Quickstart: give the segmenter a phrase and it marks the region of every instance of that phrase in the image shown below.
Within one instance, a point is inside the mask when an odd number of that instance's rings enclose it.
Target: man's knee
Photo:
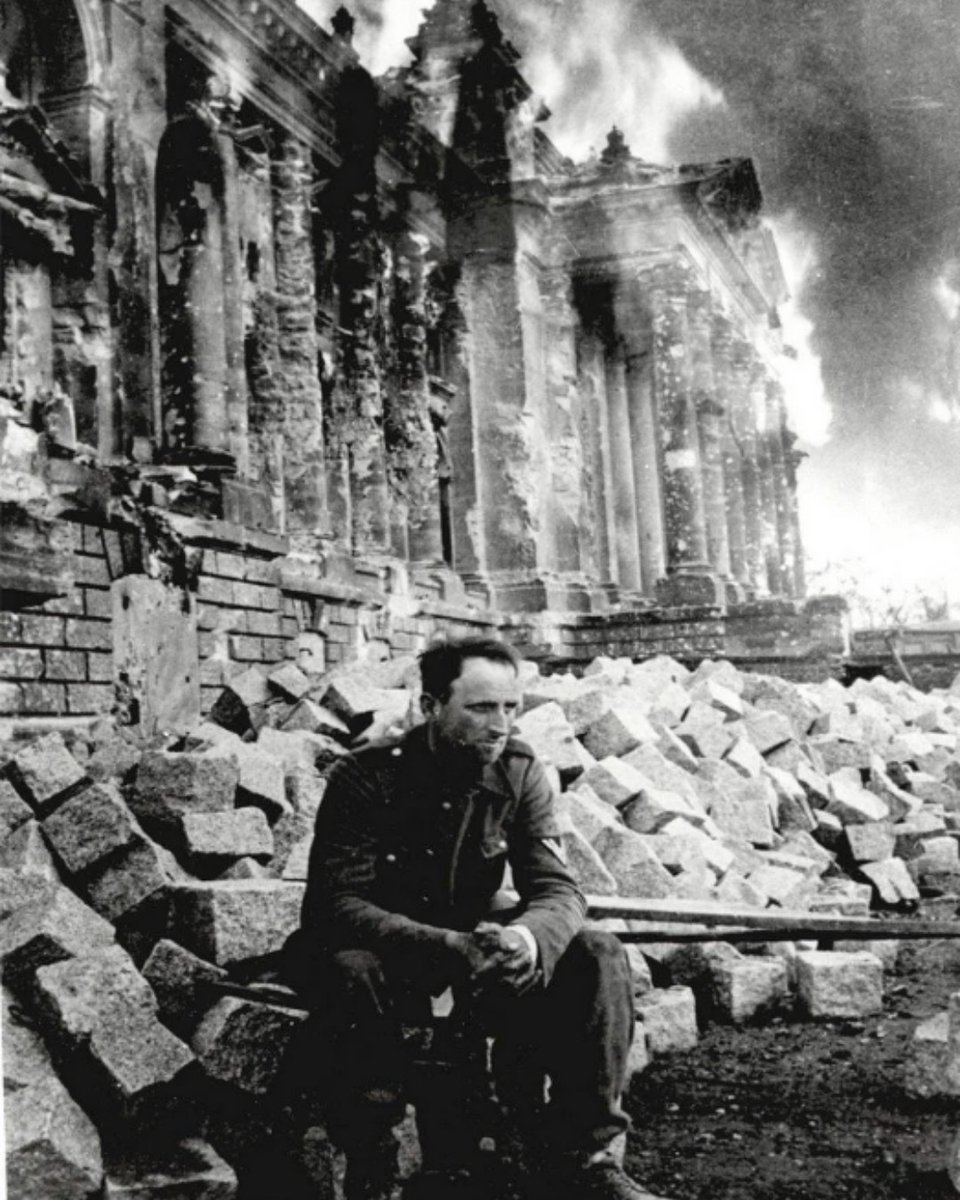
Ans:
[[[596,971],[601,974],[629,972],[629,966],[624,947],[614,934],[601,930],[586,928],[579,931],[572,940],[563,959],[569,959],[571,965],[576,964],[581,971],[588,963]]]

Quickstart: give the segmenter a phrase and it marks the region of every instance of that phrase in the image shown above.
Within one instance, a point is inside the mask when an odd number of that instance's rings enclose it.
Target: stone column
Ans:
[[[664,527],[664,504],[661,483],[660,458],[658,442],[658,422],[655,405],[652,355],[648,352],[629,357],[627,364],[627,381],[634,476],[636,492],[642,587],[645,594],[655,596],[657,583],[666,575],[666,553]]]
[[[657,404],[661,437],[668,579],[658,588],[658,598],[667,605],[712,604],[723,601],[722,588],[708,561],[707,538],[697,420],[692,392],[692,346],[687,307],[688,281],[674,272],[672,277],[655,281],[653,297],[653,344]]]
[[[440,566],[443,561],[438,470],[437,437],[431,420],[426,351],[425,261],[426,237],[406,231],[397,238],[394,247],[394,329],[397,371],[396,386],[387,390],[384,397],[384,433],[387,455],[387,470],[395,523],[407,531],[406,553],[411,563],[422,566]]]
[[[545,516],[552,533],[553,562],[549,564],[567,587],[583,588],[584,540],[592,520],[585,480],[585,460],[589,454],[580,420],[580,396],[577,388],[575,326],[570,275],[564,267],[555,267],[543,272],[541,283],[544,325],[544,346],[546,373],[545,437],[548,454],[549,500]]]
[[[730,574],[730,550],[725,505],[721,421],[725,411],[719,398],[714,369],[712,334],[713,319],[709,292],[694,292],[688,299],[688,317],[691,347],[691,391],[697,419],[707,545],[707,556],[710,566],[722,576],[728,578]]]
[[[606,372],[604,347],[596,334],[584,332],[579,353],[581,402],[585,426],[585,442],[588,448],[588,472],[587,487],[591,502],[590,528],[594,533],[590,549],[601,585],[614,597],[618,568],[613,540],[616,527],[608,407],[606,393]]]
[[[794,449],[796,434],[786,428],[783,433],[784,457],[788,522],[791,530],[794,553],[792,568],[793,577],[792,581],[793,595],[798,598],[803,598],[806,592],[805,581],[805,566],[803,546],[800,528],[797,488],[797,471],[800,464],[807,456],[805,452]]]
[[[336,281],[340,300],[339,377],[334,410],[327,427],[335,439],[333,458],[342,457],[347,466],[349,495],[340,500],[338,518],[350,521],[350,548],[357,553],[383,554],[390,550],[389,511],[384,442],[379,333],[379,284],[383,274],[384,256],[378,233],[376,157],[379,149],[378,104],[376,86],[367,71],[353,66],[342,73],[336,98],[338,149],[342,159],[337,186],[339,204],[336,214]]]
[[[739,599],[747,581],[745,541],[745,521],[741,453],[735,434],[732,416],[736,383],[733,360],[733,339],[729,321],[720,315],[714,319],[712,340],[718,397],[724,411],[718,422],[728,549],[730,582],[728,586],[728,593],[733,589],[735,599]]]
[[[613,491],[614,523],[613,530],[618,578],[621,587],[636,591],[641,590],[643,585],[641,569],[637,498],[625,359],[622,346],[617,346],[608,351],[606,373],[606,385]]]
[[[753,405],[756,421],[757,434],[756,438],[760,511],[762,575],[766,590],[772,595],[780,595],[780,548],[778,535],[774,462],[771,453],[768,394],[769,379],[763,366],[756,374],[753,392]]]
[[[794,566],[796,554],[793,526],[791,520],[785,457],[784,438],[786,423],[782,386],[772,379],[767,385],[767,425],[765,436],[768,446],[775,512],[777,549],[775,591],[779,594],[792,597],[795,593],[795,577]]]
[[[759,366],[751,346],[745,342],[737,342],[734,347],[733,370],[733,402],[731,417],[733,435],[740,452],[740,475],[743,497],[744,523],[744,566],[746,586],[755,594],[764,594],[766,590],[765,566],[763,554],[762,498],[757,457],[757,429],[754,405],[754,390],[759,374]]]
[[[289,534],[314,535],[328,532],[324,464],[323,407],[320,379],[310,194],[312,179],[307,149],[291,138],[282,140],[275,165],[274,202],[277,346],[281,384],[285,504],[285,528]]]

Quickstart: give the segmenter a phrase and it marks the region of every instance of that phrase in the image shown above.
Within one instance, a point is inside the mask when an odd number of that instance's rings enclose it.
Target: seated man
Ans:
[[[624,951],[614,936],[584,929],[585,899],[566,867],[552,789],[532,750],[509,735],[519,705],[518,656],[505,642],[475,638],[435,645],[421,656],[423,724],[393,746],[365,748],[336,764],[319,810],[300,928],[289,943],[293,983],[311,1004],[317,1075],[327,1082],[329,1133],[346,1151],[349,1200],[386,1200],[394,1182],[397,1146],[391,1128],[402,1118],[407,1094],[403,1027],[429,1011],[429,1000],[451,985],[474,1025],[495,1038],[499,1098],[518,1100],[510,1081],[538,1072],[541,1083],[516,1102],[517,1119],[538,1123],[553,1195],[602,1200],[648,1200],[648,1194],[626,1175],[612,1146],[630,1123],[619,1104],[634,1023],[632,985]],[[442,1095],[415,1097],[424,1163],[419,1192],[444,1197],[484,1193],[470,1173],[478,1166],[477,1138],[457,1136],[457,1101]],[[520,904],[495,923],[489,913],[509,861]],[[550,1102],[543,1104],[543,1073],[550,1078]]]

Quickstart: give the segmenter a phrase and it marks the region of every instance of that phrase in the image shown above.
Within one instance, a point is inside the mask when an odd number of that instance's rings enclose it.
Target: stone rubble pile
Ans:
[[[277,950],[298,921],[313,825],[330,765],[355,745],[395,736],[419,720],[417,661],[410,657],[309,676],[289,663],[267,674],[253,668],[233,678],[206,719],[186,736],[146,743],[106,722],[86,732],[6,745],[0,777],[0,923],[8,1161],[12,1192],[20,1198],[161,1196],[181,1188],[199,1198],[232,1197],[276,1070],[279,1052],[303,1017],[298,1010],[203,991],[233,964]],[[716,900],[730,906],[864,914],[874,907],[910,907],[922,896],[960,892],[960,689],[926,694],[881,678],[854,683],[795,684],[707,660],[693,672],[663,656],[643,662],[599,658],[578,678],[523,665],[523,711],[516,729],[546,763],[561,799],[567,858],[587,892],[597,895]],[[725,943],[629,945],[640,1022],[631,1065],[696,1044],[698,1012],[741,1023],[791,1001],[810,1017],[861,1017],[881,1006],[883,969],[895,958],[895,945],[843,945],[830,952],[781,942],[743,952]]]

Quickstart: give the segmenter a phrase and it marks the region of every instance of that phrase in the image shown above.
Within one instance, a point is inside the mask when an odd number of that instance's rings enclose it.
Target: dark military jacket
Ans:
[[[439,946],[441,929],[470,930],[488,914],[509,863],[521,906],[511,917],[527,926],[537,939],[543,976],[548,981],[556,962],[584,921],[586,901],[564,862],[553,792],[542,764],[527,745],[511,738],[501,758],[472,777],[444,775],[440,762],[428,746],[426,728],[419,727],[394,746],[365,749],[339,762],[332,772],[317,817],[300,928],[291,945],[305,967],[313,957],[358,947],[415,961],[419,950],[426,965]]]

